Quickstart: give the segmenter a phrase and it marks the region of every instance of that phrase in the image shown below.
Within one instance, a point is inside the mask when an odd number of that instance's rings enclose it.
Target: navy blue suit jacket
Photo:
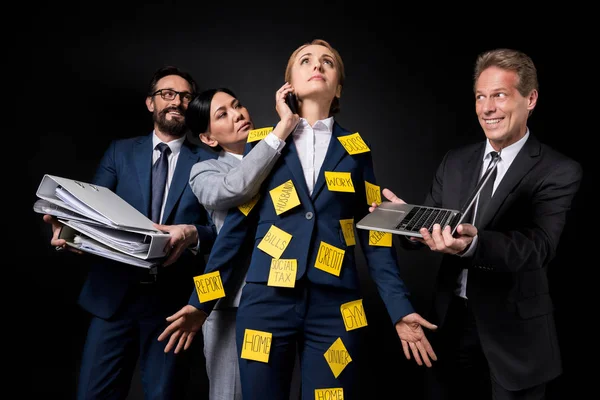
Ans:
[[[355,246],[347,246],[341,229],[340,220],[349,219],[360,220],[368,211],[365,181],[376,185],[371,152],[350,155],[337,138],[351,133],[335,123],[327,153],[312,194],[308,190],[303,171],[293,139],[290,135],[279,159],[261,187],[259,200],[247,217],[236,208],[230,211],[212,250],[205,273],[220,271],[226,295],[233,295],[232,284],[232,269],[242,264],[236,258],[247,235],[254,233],[252,243],[253,250],[246,282],[264,283],[268,281],[272,257],[257,247],[272,225],[290,234],[292,238],[279,258],[286,259],[296,259],[298,268],[296,280],[306,276],[309,281],[322,285],[355,289],[359,289],[359,276],[356,265]],[[408,298],[409,294],[400,276],[394,247],[369,246],[369,231],[357,230],[356,236],[366,257],[369,270],[393,322],[414,311]],[[320,246],[323,242],[345,251],[339,277],[314,267]],[[293,182],[301,204],[277,216],[269,191],[290,180]],[[355,192],[329,191],[325,179],[325,171],[350,173]],[[190,298],[190,304],[207,312],[211,311],[215,301],[200,303],[195,291]]]
[[[204,255],[209,252],[216,235],[216,230],[205,209],[200,205],[188,184],[191,167],[200,160],[216,157],[212,153],[185,141],[181,148],[166,202],[162,223],[170,225],[177,224],[196,224],[202,249],[196,255],[188,251],[184,252],[177,262],[167,267],[159,267],[159,276],[161,287],[169,304],[164,306],[176,309],[186,303],[189,291],[193,286],[193,276],[203,272],[204,264]],[[96,172],[93,183],[110,189],[145,215],[149,217],[151,201],[152,134],[144,136],[118,140],[111,142]],[[140,280],[140,276],[145,270],[137,267],[94,256],[88,275],[79,297],[79,303],[85,310],[101,318],[110,318],[117,310],[130,286]]]

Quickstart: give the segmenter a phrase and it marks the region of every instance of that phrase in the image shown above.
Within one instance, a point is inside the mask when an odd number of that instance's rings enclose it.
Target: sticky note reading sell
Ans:
[[[269,230],[265,235],[262,240],[257,247],[274,258],[279,259],[292,238],[292,235],[289,234],[273,225],[272,225]]]
[[[365,186],[367,201],[367,203],[370,207],[374,201],[378,206],[382,202],[381,197],[381,193],[380,186],[372,184],[366,181],[365,182]]]
[[[352,360],[350,356],[341,339],[342,338],[338,338],[330,347],[325,353],[324,356],[334,375],[336,379],[343,370]]]
[[[354,133],[355,134],[339,137],[338,139],[349,154],[352,155],[371,151],[367,145],[362,138],[358,132]]]
[[[352,218],[353,219],[348,219],[340,220],[340,223],[343,235],[347,246],[352,246],[356,244],[354,232],[354,219]]]
[[[315,263],[315,267],[336,276],[340,275],[342,265],[345,252],[344,250],[328,244],[324,242],[321,242],[320,245]]]
[[[248,143],[261,140],[265,138],[269,133],[273,131],[273,127],[266,127],[268,128],[263,128],[251,130],[248,133],[247,141]]]
[[[378,231],[372,231],[372,229],[369,233],[369,245],[373,246],[392,247],[392,234],[390,233]]]
[[[289,287],[294,287],[295,285],[297,270],[297,259],[272,259],[271,266],[267,286]]]
[[[365,313],[362,302],[362,299],[342,304],[340,308],[343,320],[347,331],[348,331],[367,326],[367,322]]]
[[[241,358],[268,363],[272,339],[272,333],[268,332],[246,329],[245,332],[242,347]]]
[[[193,277],[200,303],[201,303],[220,298],[225,297],[225,294],[219,270],[214,272],[205,274]]]
[[[348,192],[355,192],[354,186],[352,181],[350,172],[339,172],[325,171],[324,173],[327,185],[329,191]]]
[[[246,216],[247,216],[258,201],[261,195],[257,193],[252,199],[245,203],[238,206],[238,209]]]
[[[301,204],[297,193],[293,184],[292,180],[289,180],[275,188],[270,191],[271,196],[277,216]]]
[[[343,388],[327,388],[325,389],[315,389],[315,400],[342,400],[344,399],[343,392]]]

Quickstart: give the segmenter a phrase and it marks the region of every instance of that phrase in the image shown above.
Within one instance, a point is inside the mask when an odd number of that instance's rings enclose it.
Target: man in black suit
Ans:
[[[453,237],[449,227],[442,229],[437,223],[430,232],[423,227],[420,232],[423,236],[419,241],[434,251],[445,253],[440,266],[433,303],[433,321],[440,327],[431,337],[438,359],[435,366],[427,371],[427,392],[432,399],[544,399],[547,383],[561,374],[562,368],[548,280],[548,265],[555,255],[567,215],[582,180],[582,169],[580,164],[540,142],[528,128],[527,121],[538,100],[537,72],[533,62],[525,53],[509,49],[498,49],[479,54],[474,71],[474,87],[477,117],[488,140],[449,151],[438,168],[426,201],[427,205],[459,209],[495,156],[499,155],[491,197],[484,208],[484,189],[480,195],[470,224],[461,224]],[[387,189],[382,192],[389,201],[404,202]]]

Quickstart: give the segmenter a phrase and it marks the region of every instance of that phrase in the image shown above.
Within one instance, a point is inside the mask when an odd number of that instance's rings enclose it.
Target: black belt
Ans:
[[[158,268],[159,267],[155,266],[148,269],[143,269],[139,272],[137,274],[138,279],[138,283],[143,285],[154,284],[157,282]]]

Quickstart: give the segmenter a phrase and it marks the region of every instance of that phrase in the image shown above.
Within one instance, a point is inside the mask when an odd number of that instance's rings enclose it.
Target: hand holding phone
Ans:
[[[298,105],[296,96],[293,92],[289,92],[286,96],[286,102],[293,114],[298,114]]]

